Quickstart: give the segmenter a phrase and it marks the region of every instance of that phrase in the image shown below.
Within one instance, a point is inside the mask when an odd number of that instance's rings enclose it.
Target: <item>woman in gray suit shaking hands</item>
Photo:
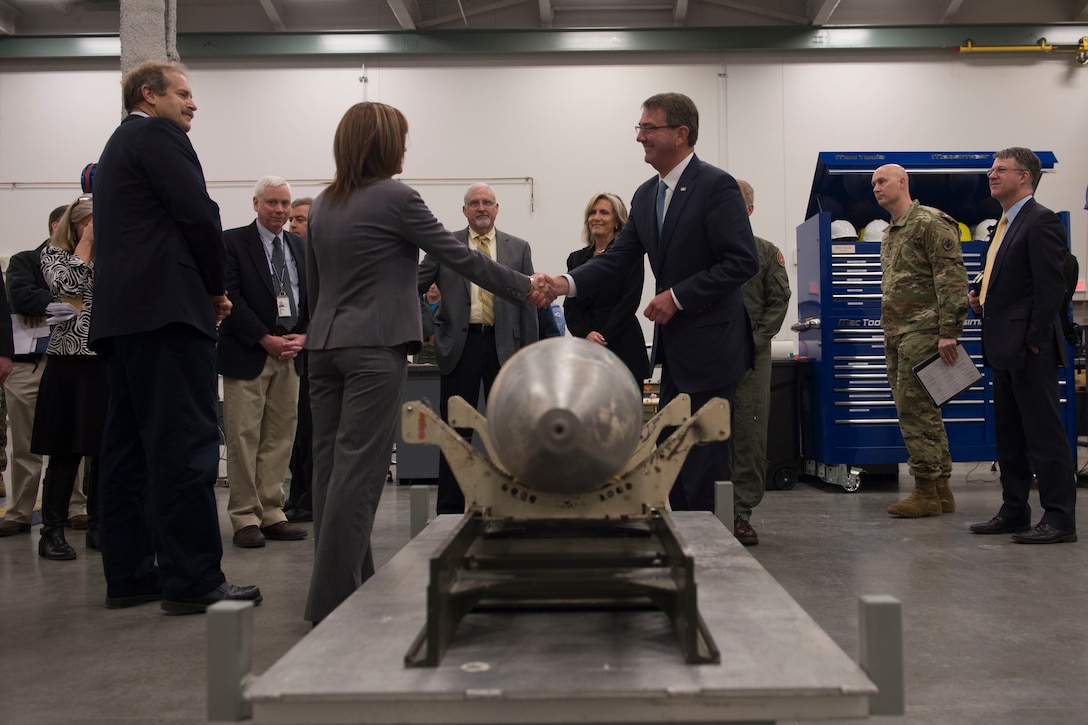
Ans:
[[[307,274],[311,322],[305,346],[309,350],[311,407],[313,414],[313,485],[315,556],[305,618],[317,625],[375,572],[369,537],[388,468],[408,355],[421,349],[422,331],[416,287],[419,249],[502,298],[542,306],[546,304],[547,276],[526,277],[459,243],[435,218],[416,191],[391,177],[402,172],[408,126],[401,111],[385,104],[366,102],[352,106],[339,123],[334,140],[335,177],[333,183],[315,199],[308,219]]]

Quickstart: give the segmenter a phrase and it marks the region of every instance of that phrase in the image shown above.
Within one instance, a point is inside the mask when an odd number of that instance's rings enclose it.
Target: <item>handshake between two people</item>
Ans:
[[[532,284],[526,302],[538,308],[548,307],[558,296],[566,295],[569,291],[569,281],[563,276],[553,277],[543,273],[536,273],[530,276]]]
[[[528,303],[539,308],[547,307],[559,296],[564,296],[570,293],[570,284],[568,279],[562,275],[553,277],[543,273],[536,273],[530,276],[532,283],[531,289],[526,299]],[[643,311],[643,316],[655,324],[666,324],[679,312],[679,308],[673,295],[671,289],[658,293],[650,302]]]

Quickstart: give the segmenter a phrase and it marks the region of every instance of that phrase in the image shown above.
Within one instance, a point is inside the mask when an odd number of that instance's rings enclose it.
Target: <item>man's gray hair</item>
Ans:
[[[254,197],[260,199],[266,190],[276,188],[287,187],[289,197],[291,193],[290,187],[287,181],[283,177],[269,175],[261,178],[256,183],[254,189]]]
[[[497,200],[497,197],[492,186],[483,182],[477,182],[470,185],[466,191],[463,200],[463,204],[467,206],[468,198],[475,190],[481,189],[486,189],[490,192],[491,196]]]

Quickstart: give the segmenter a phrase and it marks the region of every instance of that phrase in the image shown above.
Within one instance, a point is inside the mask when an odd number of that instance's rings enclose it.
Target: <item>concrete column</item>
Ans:
[[[176,0],[120,0],[121,71],[124,73],[142,63],[150,60],[165,61],[180,61],[176,48],[177,18]]]

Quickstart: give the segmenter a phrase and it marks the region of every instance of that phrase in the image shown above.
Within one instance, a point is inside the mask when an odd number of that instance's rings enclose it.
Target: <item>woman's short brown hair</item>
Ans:
[[[326,192],[331,206],[343,205],[354,190],[362,188],[379,179],[389,178],[400,172],[405,152],[408,123],[403,113],[392,106],[374,102],[361,102],[349,108],[338,125],[334,138],[334,158],[336,169],[334,180]]]

